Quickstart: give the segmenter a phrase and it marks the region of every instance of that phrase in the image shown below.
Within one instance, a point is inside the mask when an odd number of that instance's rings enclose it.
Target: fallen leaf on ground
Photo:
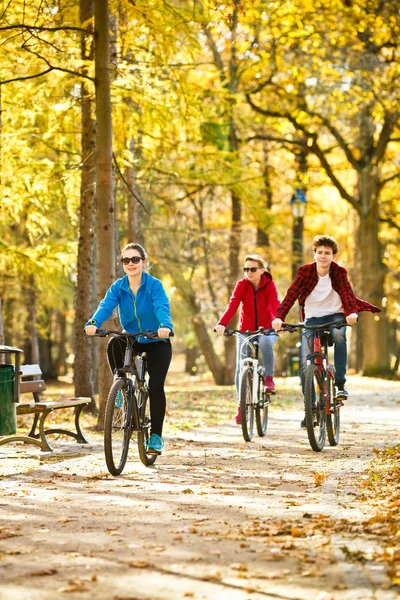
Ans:
[[[241,571],[248,571],[248,569],[247,564],[243,563],[232,563],[231,565],[230,563],[230,568],[234,570]]]
[[[148,561],[140,560],[133,560],[128,563],[128,564],[130,567],[137,568],[146,568],[150,566],[150,564]]]
[[[204,581],[220,581],[222,578],[221,572],[218,570],[213,573],[205,575],[203,575],[200,579]]]
[[[313,475],[316,486],[322,485],[326,480],[326,476],[324,472],[314,472]]]
[[[70,580],[67,585],[62,587],[57,590],[60,593],[64,593],[85,592],[90,590],[89,586],[87,582],[81,581],[76,581]]]
[[[37,571],[32,571],[30,574],[31,576],[36,577],[52,575],[57,574],[57,569],[53,568],[44,568],[46,569],[35,570]]]

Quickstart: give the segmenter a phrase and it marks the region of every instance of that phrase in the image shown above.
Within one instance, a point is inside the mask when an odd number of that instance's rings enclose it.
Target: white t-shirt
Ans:
[[[337,292],[333,290],[330,275],[328,274],[324,276],[318,276],[318,283],[306,299],[304,307],[306,318],[327,316],[335,313],[344,312],[341,298]]]

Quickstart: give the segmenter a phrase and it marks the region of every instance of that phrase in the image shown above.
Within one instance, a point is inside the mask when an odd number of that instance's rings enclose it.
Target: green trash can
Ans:
[[[14,401],[14,391],[15,371],[13,365],[6,365],[0,364],[0,436],[15,434],[17,432],[16,411],[16,405]]]
[[[296,376],[300,374],[300,363],[299,350],[300,349],[296,348],[294,349],[290,349],[288,352],[288,367],[289,375],[292,376]]]

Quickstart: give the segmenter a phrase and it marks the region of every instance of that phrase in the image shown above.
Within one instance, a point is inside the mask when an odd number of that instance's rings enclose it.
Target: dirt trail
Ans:
[[[399,597],[399,590],[389,586],[378,538],[365,531],[364,524],[374,513],[362,499],[362,482],[368,462],[373,456],[373,449],[400,443],[400,384],[352,377],[349,382],[351,398],[342,413],[341,445],[314,454],[299,426],[300,410],[271,408],[267,437],[246,445],[237,426],[230,423],[168,437],[164,455],[149,470],[140,464],[133,449],[124,476],[114,479],[106,472],[101,438],[89,433],[89,448],[58,440],[54,454],[41,456],[35,447],[10,445],[1,447],[0,546],[0,600],[48,600],[54,597],[105,600],[147,600],[183,598],[245,600],[367,600],[393,600]]]

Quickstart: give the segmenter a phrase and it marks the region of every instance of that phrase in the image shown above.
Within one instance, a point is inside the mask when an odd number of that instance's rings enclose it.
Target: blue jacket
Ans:
[[[141,284],[135,297],[129,286],[129,281],[127,275],[115,281],[109,289],[92,318],[84,326],[95,325],[100,328],[104,322],[110,318],[114,309],[118,306],[120,322],[124,330],[131,333],[148,330],[156,331],[161,327],[173,328],[170,311],[170,303],[161,281],[143,271]],[[140,343],[146,343],[159,340],[149,340],[145,338],[139,338]]]

